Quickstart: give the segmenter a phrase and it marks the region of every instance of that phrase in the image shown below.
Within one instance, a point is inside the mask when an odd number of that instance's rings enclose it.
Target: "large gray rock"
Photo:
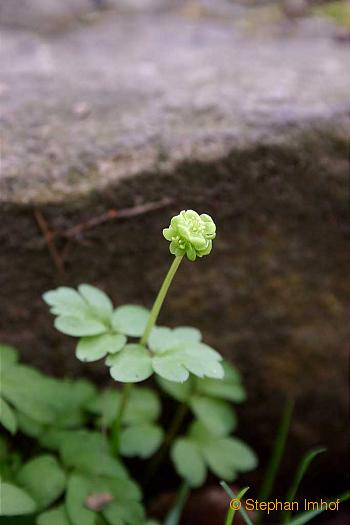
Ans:
[[[168,8],[170,4],[182,2],[182,0],[0,0],[0,25],[7,27],[24,28],[38,31],[42,33],[51,32],[56,32],[66,28],[66,29],[83,22],[88,22],[97,17],[100,11],[105,10],[115,10],[120,13],[127,12],[151,11]]]
[[[103,368],[81,366],[73,357],[72,342],[56,333],[40,294],[60,283],[90,282],[106,288],[117,303],[128,301],[150,305],[171,258],[160,231],[173,213],[188,206],[214,214],[219,233],[212,256],[195,264],[185,263],[177,276],[160,321],[195,324],[204,330],[207,340],[233,360],[243,372],[248,385],[249,401],[241,411],[241,431],[262,453],[268,450],[284,396],[293,395],[299,399],[293,432],[295,452],[292,461],[309,446],[320,442],[328,446],[330,460],[324,459],[322,483],[333,494],[342,483],[341,468],[346,452],[346,438],[341,428],[346,416],[346,344],[349,334],[345,311],[349,296],[346,211],[350,93],[349,51],[332,38],[333,28],[312,19],[289,24],[284,20],[257,29],[241,10],[218,1],[216,8],[194,9],[189,4],[171,11],[121,16],[112,12],[71,32],[45,37],[29,32],[4,29],[1,48],[2,70],[1,84],[3,141],[0,195],[3,209],[0,222],[2,313],[0,338],[19,345],[24,358],[56,374],[92,373],[102,381],[108,380]],[[169,207],[121,220],[112,220],[67,240],[61,233],[79,223],[93,220],[111,208],[118,209],[158,201],[164,196],[173,199]],[[56,248],[64,258],[65,274],[59,275],[33,213],[39,208],[55,235]]]

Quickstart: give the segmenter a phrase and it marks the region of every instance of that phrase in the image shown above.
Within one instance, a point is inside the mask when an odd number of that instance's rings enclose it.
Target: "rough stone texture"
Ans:
[[[285,469],[289,476],[296,459],[311,445],[323,443],[330,450],[310,476],[310,482],[330,494],[342,487],[346,449],[346,352],[349,334],[346,312],[349,302],[347,196],[350,70],[348,49],[332,40],[332,27],[316,20],[280,21],[260,28],[235,7],[219,2],[216,10],[207,3],[190,3],[173,10],[124,16],[110,12],[67,33],[43,36],[25,31],[3,30],[1,96],[2,100],[3,160],[0,189],[2,208],[0,221],[2,313],[0,339],[18,344],[24,358],[58,375],[88,372],[101,381],[107,381],[104,368],[80,365],[72,356],[73,342],[55,332],[40,295],[58,284],[94,283],[109,291],[117,304],[126,301],[150,305],[169,262],[166,242],[162,242],[160,231],[173,213],[188,206],[214,214],[219,233],[212,256],[195,264],[185,263],[176,279],[161,319],[164,323],[188,323],[202,328],[208,341],[237,363],[246,378],[250,400],[240,411],[240,432],[264,455],[269,448],[285,395],[296,395],[298,401],[292,434],[293,454],[287,455]],[[64,252],[66,274],[58,275],[34,217],[34,209],[39,207],[52,230],[60,232],[106,211],[159,200],[163,195],[174,200],[168,208],[123,220],[107,222],[67,242],[59,235],[56,247]]]

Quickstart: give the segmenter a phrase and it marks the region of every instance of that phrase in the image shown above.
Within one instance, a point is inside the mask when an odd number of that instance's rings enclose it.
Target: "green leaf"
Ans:
[[[64,505],[60,505],[45,512],[41,514],[37,517],[36,524],[39,525],[70,525],[70,522],[68,518],[66,510]]]
[[[1,463],[6,460],[9,453],[9,446],[8,441],[5,435],[1,435],[0,433],[0,463]]]
[[[179,327],[172,329],[160,326],[158,327],[154,327],[151,332],[148,343],[153,352],[161,353],[176,348],[186,343],[198,343],[201,339],[201,332],[195,328],[189,327]]]
[[[78,337],[98,335],[104,333],[108,330],[110,321],[113,311],[113,306],[110,300],[106,294],[100,290],[87,284],[79,285],[79,293],[75,290],[71,288],[63,287],[48,292],[44,294],[43,298],[51,307],[51,313],[58,316],[55,321],[55,327],[65,334]]]
[[[143,523],[144,517],[144,510],[142,506],[139,502],[134,501],[130,501],[126,504],[122,505],[118,502],[113,502],[107,505],[102,511],[103,516],[107,520],[110,525],[121,525],[126,524],[135,525],[139,525]]]
[[[220,354],[204,343],[186,343],[183,347],[177,351],[177,355],[181,356],[181,360],[184,365],[190,372],[199,377],[203,377],[205,376],[220,379],[224,377],[224,371],[220,362],[222,358]]]
[[[124,335],[118,334],[109,334],[107,333],[100,335],[80,338],[76,350],[76,357],[81,361],[90,362],[98,360],[105,357],[108,354],[113,354],[119,352],[125,345],[127,339]]]
[[[77,337],[98,335],[106,332],[107,328],[105,324],[100,321],[95,319],[91,319],[81,318],[69,316],[61,316],[56,318],[54,324],[56,329],[64,334]]]
[[[233,438],[222,438],[218,439],[212,438],[210,442],[202,446],[201,450],[207,464],[212,472],[226,481],[233,481],[235,478],[238,472],[248,471],[256,468],[257,464],[256,456],[250,448],[240,440]]]
[[[252,470],[256,468],[258,464],[257,456],[249,446],[238,438],[228,437],[220,440],[220,445],[231,458],[232,463],[239,472],[246,472]]]
[[[196,392],[213,397],[215,397],[238,403],[244,401],[246,397],[244,389],[241,384],[240,375],[234,367],[227,362],[223,362],[222,364],[224,371],[224,376],[221,380],[209,378],[196,379]]]
[[[228,481],[232,481],[240,471],[244,472],[255,468],[257,464],[257,458],[253,451],[244,443],[236,438],[226,437],[220,437],[210,432],[200,421],[195,421],[190,427],[188,435],[190,440],[197,445],[206,464],[210,469],[214,473],[219,477]]]
[[[237,511],[234,507],[230,507],[227,513],[226,519],[225,521],[225,525],[232,525],[233,523],[234,518]],[[249,489],[249,487],[245,487],[237,494],[237,498],[236,499],[240,501]],[[226,482],[221,482],[224,483]]]
[[[165,379],[176,382],[183,382],[187,380],[190,372],[200,377],[206,376],[218,378],[222,377],[224,373],[223,369],[220,363],[221,357],[216,351],[202,343],[181,343],[182,345],[155,355],[152,359],[153,368],[155,372]]]
[[[5,400],[0,397],[0,422],[10,433],[15,434],[17,429],[17,419],[15,413]]]
[[[6,398],[10,403],[14,405],[17,410],[21,411],[39,422],[48,423],[52,421],[54,416],[52,412],[52,408],[45,397],[43,391],[47,384],[43,376],[37,371],[27,366],[19,365],[18,366],[9,368],[2,379],[1,388],[2,396]]]
[[[152,329],[148,340],[148,344],[151,350],[157,353],[159,352],[161,353],[171,349],[176,345],[176,339],[173,330],[167,327],[157,326]]]
[[[132,481],[128,479],[124,479],[100,477],[88,477],[77,474],[73,474],[69,479],[66,504],[69,517],[74,525],[96,525],[97,514],[86,508],[86,500],[89,495],[101,493],[108,493],[112,495],[115,502],[110,503],[103,508],[101,512],[108,522],[114,525],[116,524],[125,525],[123,524],[138,525],[143,522],[144,513],[142,507],[139,503],[141,497],[141,493],[137,485]]]
[[[167,393],[171,397],[178,401],[183,402],[187,402],[190,398],[192,391],[194,388],[193,378],[189,378],[189,380],[183,383],[178,383],[171,381],[165,379],[157,375],[157,381],[161,389]]]
[[[103,488],[111,492],[117,501],[122,505],[123,503],[127,504],[132,501],[142,501],[142,493],[137,483],[132,480],[128,478],[121,479],[115,476],[109,478],[105,477],[100,479],[101,485],[101,489]]]
[[[91,481],[90,481],[82,475],[74,474],[69,477],[66,496],[66,507],[68,516],[73,525],[97,525],[97,513],[87,508],[85,504],[87,497],[94,492],[94,488]],[[98,491],[97,487],[95,491]]]
[[[178,438],[175,442],[171,450],[171,457],[177,472],[180,476],[187,480],[190,485],[194,487],[198,487],[204,483],[206,476],[206,467],[198,445],[188,438]]]
[[[153,389],[145,387],[134,387],[130,393],[129,401],[126,407],[123,418],[123,423],[131,425],[156,421],[155,420],[159,417],[161,409],[161,404],[158,395]]]
[[[45,448],[52,450],[59,450],[60,447],[65,439],[71,435],[74,431],[70,430],[58,429],[55,427],[53,427],[48,429],[42,434],[38,437],[39,444]]]
[[[137,456],[143,458],[148,458],[159,448],[164,436],[163,430],[159,426],[151,424],[142,424],[140,425],[131,426],[123,430],[122,429],[120,440],[120,448],[121,454],[127,457],[132,457]]]
[[[190,493],[190,487],[187,481],[183,481],[178,490],[177,493],[176,499],[174,504],[166,516],[165,520],[164,525],[179,525],[183,511]]]
[[[154,390],[146,387],[139,387],[135,386],[130,393],[129,401],[126,406],[123,416],[122,422],[130,425],[155,421],[158,417],[160,413],[161,407],[159,398]],[[121,396],[120,392],[115,389],[106,389],[100,393],[89,403],[88,408],[91,412],[102,416],[101,421],[103,426],[108,427],[113,423],[119,411]]]
[[[91,474],[109,476],[117,476],[125,478],[127,475],[126,471],[122,464],[115,458],[110,453],[106,439],[98,432],[80,430],[74,431],[66,432],[57,437],[62,440],[59,444],[60,453],[63,463],[68,467],[75,468],[87,473]]]
[[[290,521],[290,525],[303,525],[308,522],[312,520],[320,514],[324,512],[326,509],[324,505],[323,507],[316,510],[313,510],[299,513],[297,516]],[[332,502],[338,498],[341,503],[350,499],[350,491],[348,491],[344,493],[344,494],[337,498],[333,498]]]
[[[83,284],[78,287],[80,293],[86,301],[92,310],[98,314],[103,318],[109,320],[113,312],[113,305],[110,299],[104,292],[97,288],[88,284]]]
[[[0,516],[9,516],[26,514],[33,513],[36,509],[36,505],[34,500],[24,491],[20,488],[12,484],[6,482],[0,481],[1,486],[0,489]]]
[[[201,341],[202,337],[200,330],[197,329],[192,327],[185,326],[181,327],[182,326],[175,328],[173,331],[176,341],[182,343],[196,343]]]
[[[142,335],[145,329],[150,313],[147,309],[141,306],[133,305],[124,305],[119,307],[115,310],[113,314],[112,321],[113,328],[119,332],[124,334],[128,336],[137,337]]]
[[[302,459],[297,469],[295,476],[286,496],[285,500],[290,502],[294,501],[299,486],[312,461],[320,454],[326,451],[326,449],[318,447],[309,451]],[[285,524],[289,522],[293,511],[284,511],[282,520]]]
[[[43,294],[43,299],[51,308],[51,313],[60,316],[70,316],[84,318],[91,314],[90,309],[87,303],[75,289],[67,287],[61,287],[47,292]]]
[[[106,389],[98,393],[87,405],[87,409],[94,414],[101,416],[98,422],[98,426],[108,427],[111,426],[115,419],[119,410],[121,399],[121,395],[119,391],[115,389]]]
[[[202,423],[197,420],[194,420],[190,426],[189,429],[188,434],[191,439],[196,442],[200,445],[208,443],[213,439],[213,436],[208,432],[206,428]],[[215,440],[217,440],[217,437],[214,437]]]
[[[95,386],[89,381],[85,379],[80,379],[72,381],[65,379],[63,383],[69,395],[69,403],[74,405],[76,407],[85,407],[93,399],[96,394],[97,390]]]
[[[212,442],[201,449],[204,456],[205,462],[208,466],[211,471],[218,477],[227,481],[232,481],[236,479],[237,475],[237,470],[235,464],[231,461],[226,449],[221,449],[222,443],[218,441],[216,442]]]
[[[155,372],[166,380],[181,383],[186,381],[189,376],[189,372],[199,377],[206,376],[216,378],[222,378],[224,374],[223,368],[219,362],[222,359],[219,353],[208,346],[200,342],[201,337],[201,333],[197,330],[191,327],[180,327],[172,330],[166,327],[155,327],[151,332],[149,340],[149,347],[154,353],[152,360],[152,365]]]
[[[149,352],[143,346],[136,344],[127,344],[121,352],[115,355],[111,355],[107,358],[106,363],[110,367],[110,375],[117,381],[130,383],[143,381],[152,375],[151,357]]]
[[[16,349],[13,347],[8,345],[0,344],[0,360],[2,372],[4,372],[6,368],[7,368],[16,364],[18,360],[18,355]]]
[[[82,422],[82,414],[81,410],[83,401],[94,394],[94,388],[86,383],[66,381],[59,380],[47,377],[32,368],[22,365],[18,365],[9,369],[2,379],[1,388],[2,396],[8,400],[20,413],[36,423],[63,426],[73,426]],[[28,421],[24,421],[22,425],[26,425]]]
[[[233,410],[229,404],[223,400],[213,399],[206,397],[195,395],[190,398],[190,406],[193,412],[196,416],[206,427],[212,434],[219,436],[226,436],[236,427],[236,418]]]
[[[276,437],[273,446],[270,457],[259,492],[258,499],[260,501],[268,501],[273,489],[274,484],[276,479],[283,456],[287,440],[293,412],[294,408],[294,401],[286,399],[285,404],[280,423],[277,429]]]
[[[36,502],[39,509],[44,509],[53,503],[62,493],[65,487],[66,481],[64,472],[54,457],[50,455],[43,455],[35,458],[25,464],[20,470],[17,475],[17,481],[33,498]]]
[[[138,525],[144,522],[144,510],[140,502],[142,495],[138,486],[131,480],[118,480],[116,477],[108,479],[104,478],[101,482],[102,482],[101,488],[111,493],[115,501],[103,508],[102,513],[103,515],[111,525],[123,524]]]
[[[171,353],[170,355],[168,352],[152,358],[152,362],[153,370],[161,377],[170,381],[182,383],[186,381],[189,377],[189,372],[183,365],[176,354]]]
[[[227,484],[225,481],[220,481],[220,484],[223,488],[231,500],[232,499],[240,499],[246,493],[249,488],[250,487],[247,487],[243,489],[236,495]],[[254,525],[247,512],[244,507],[243,505],[239,510],[241,516],[246,525]]]
[[[31,418],[27,415],[21,412],[17,411],[17,415],[18,427],[22,433],[34,438],[38,438],[43,432],[45,428],[44,424],[39,423]]]

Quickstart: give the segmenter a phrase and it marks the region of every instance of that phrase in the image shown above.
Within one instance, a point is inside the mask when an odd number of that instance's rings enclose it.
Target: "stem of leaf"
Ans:
[[[289,431],[294,405],[294,401],[287,400],[283,412],[280,424],[278,428],[276,437],[270,460],[266,472],[258,498],[259,501],[268,501],[272,491],[278,472],[283,455]],[[259,523],[262,517],[262,513],[258,514],[257,523]]]
[[[170,447],[179,431],[181,427],[185,417],[188,411],[188,406],[184,403],[178,404],[178,406],[173,419],[171,423],[162,445],[158,452],[151,462],[146,476],[145,482],[149,482],[153,477],[157,471],[160,465],[164,459]]]
[[[152,308],[148,321],[143,334],[140,340],[140,345],[145,345],[147,342],[151,331],[156,322],[161,308],[171,283],[182,260],[184,256],[178,256],[174,258],[174,259],[162,284]]]
[[[112,450],[115,455],[118,455],[120,447],[120,437],[122,424],[122,420],[124,415],[127,404],[132,386],[132,383],[127,383],[123,385],[121,401],[117,415],[113,423],[111,434],[111,440]]]
[[[312,461],[320,454],[327,450],[324,448],[315,448],[308,452],[303,458],[299,465],[294,478],[291,486],[286,496],[285,501],[290,502],[294,501],[298,488],[304,476]],[[283,512],[282,523],[289,523],[291,519],[292,515],[292,511],[288,510]]]
[[[227,513],[225,524],[226,525],[232,525],[234,520],[235,515],[238,509],[235,509],[235,507],[230,505],[230,507]],[[249,489],[249,487],[246,487],[240,491],[237,495],[236,500],[240,502],[240,501]]]
[[[186,503],[190,490],[189,486],[186,481],[183,481],[178,492],[176,501],[174,507],[170,511],[165,520],[164,525],[178,525],[180,521],[183,509]]]
[[[230,498],[231,500],[235,500],[236,501],[240,500],[249,488],[250,487],[247,487],[241,491],[239,495],[235,495],[228,485],[225,481],[220,481],[220,484]],[[242,517],[242,518],[246,525],[254,525],[247,512],[244,507],[245,506],[240,506],[239,511]]]

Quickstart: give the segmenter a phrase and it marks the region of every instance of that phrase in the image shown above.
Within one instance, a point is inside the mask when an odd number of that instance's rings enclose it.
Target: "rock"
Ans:
[[[0,25],[7,27],[22,28],[42,32],[55,32],[60,31],[83,22],[88,22],[93,19],[100,11],[106,10],[110,11],[115,9],[119,12],[132,12],[153,11],[161,9],[168,8],[170,4],[174,5],[174,0],[49,0],[1,0],[0,5]]]
[[[203,330],[207,340],[238,365],[246,381],[250,399],[240,411],[239,433],[257,448],[262,458],[267,458],[285,396],[296,396],[298,400],[291,438],[293,455],[287,454],[284,470],[289,480],[296,461],[310,446],[322,443],[329,451],[320,464],[318,487],[325,496],[342,489],[347,440],[341,429],[346,417],[346,350],[349,333],[346,310],[349,296],[348,267],[347,179],[350,95],[349,51],[321,30],[317,20],[298,21],[283,35],[283,26],[257,33],[247,32],[241,10],[219,11],[204,9],[195,18],[178,9],[125,15],[110,12],[92,23],[52,37],[8,28],[3,32],[1,93],[3,134],[0,221],[2,311],[0,340],[18,345],[25,359],[57,375],[87,373],[104,383],[108,376],[103,367],[83,366],[74,359],[72,341],[54,331],[51,318],[40,295],[56,285],[89,282],[107,289],[117,305],[125,301],[151,304],[171,258],[160,232],[174,212],[189,207],[213,214],[219,227],[213,255],[195,264],[183,263],[161,316],[161,322],[194,324]],[[117,220],[115,210],[137,207],[129,217]],[[147,206],[165,197],[172,200],[167,207],[153,209]],[[44,238],[45,227],[56,234],[49,248]],[[96,227],[73,229],[79,223]]]
[[[1,0],[0,7],[0,15],[1,25],[6,26],[31,29],[39,31],[54,31],[62,28],[76,20],[81,16],[85,15],[94,9],[94,5],[93,0],[50,0],[49,2],[44,0]]]

